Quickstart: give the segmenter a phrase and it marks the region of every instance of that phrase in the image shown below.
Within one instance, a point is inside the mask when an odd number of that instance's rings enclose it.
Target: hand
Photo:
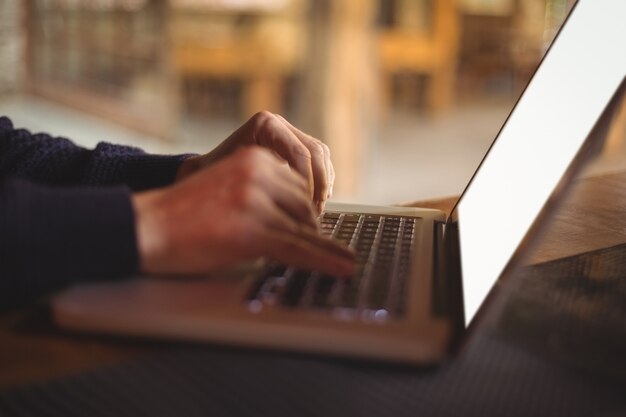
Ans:
[[[314,212],[309,202],[308,183],[269,151],[257,146],[250,146],[241,149],[210,166],[168,187],[135,194],[133,200],[136,216],[137,239],[142,272],[152,274],[193,274],[206,273],[262,256],[284,263],[344,277],[352,273],[353,253],[346,248],[321,236],[317,232]]]
[[[203,168],[207,167],[231,154],[242,146],[251,145],[258,145],[273,151],[306,180],[308,196],[313,202],[318,213],[322,212],[326,201],[331,197],[335,173],[330,158],[329,148],[320,141],[302,132],[293,126],[281,116],[266,112],[261,112],[256,114],[211,152],[205,155],[187,158],[179,169],[177,179],[183,179]]]

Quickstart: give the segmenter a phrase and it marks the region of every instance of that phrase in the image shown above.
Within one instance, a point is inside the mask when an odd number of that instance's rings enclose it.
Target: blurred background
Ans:
[[[460,193],[504,121],[573,4],[574,0],[0,0],[0,114],[9,115],[17,126],[71,138],[80,145],[93,147],[99,140],[133,145],[155,153],[207,152],[255,112],[266,109],[283,114],[295,124],[326,142],[331,148],[337,173],[336,199],[380,204],[448,196]],[[626,159],[618,140],[594,170],[626,168]]]

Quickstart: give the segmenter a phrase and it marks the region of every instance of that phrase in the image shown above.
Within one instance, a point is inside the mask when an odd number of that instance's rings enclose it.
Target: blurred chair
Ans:
[[[461,44],[460,67],[462,89],[475,93],[482,93],[495,90],[516,96],[521,93],[535,70],[547,46],[552,39],[566,15],[567,8],[562,5],[570,0],[551,1],[543,0],[509,0],[506,7],[490,11],[488,6],[485,10],[477,10],[461,5],[463,31]],[[558,2],[562,11],[558,16],[549,12]]]
[[[448,108],[452,103],[454,94],[455,76],[457,61],[459,24],[455,0],[430,0],[419,2],[412,0],[396,0],[392,18],[392,25],[380,31],[378,41],[378,51],[382,85],[382,103],[383,109],[389,105],[392,92],[394,74],[409,73],[426,76],[425,102],[427,109],[437,112]],[[421,8],[429,11],[425,30],[405,24],[398,25],[398,22],[412,22],[406,17],[419,12],[414,5],[420,3],[429,7]]]
[[[300,32],[293,15],[293,8],[288,7],[278,12],[259,10],[220,10],[214,13],[209,9],[189,13],[182,10],[173,10],[174,15],[172,53],[173,71],[181,78],[199,78],[240,82],[242,87],[241,113],[243,117],[247,117],[257,111],[264,109],[279,112],[283,109],[284,86],[286,82],[297,70],[302,49]]]

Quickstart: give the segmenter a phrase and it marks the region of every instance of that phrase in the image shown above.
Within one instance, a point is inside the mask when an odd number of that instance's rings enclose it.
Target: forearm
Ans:
[[[164,156],[148,154],[137,148],[101,143],[93,150],[88,150],[78,146],[67,139],[52,137],[46,134],[33,134],[23,129],[14,129],[9,119],[0,116],[0,178],[14,177],[49,185],[86,185],[103,186],[124,184],[135,191],[160,187],[172,183],[175,179],[181,164],[187,155]]]
[[[134,214],[131,198],[131,192],[128,187],[105,187],[97,189],[81,187],[45,187],[22,180],[11,180],[0,183],[0,309],[21,304],[43,294],[79,280],[95,280],[128,277],[137,271],[139,262],[136,245]]]

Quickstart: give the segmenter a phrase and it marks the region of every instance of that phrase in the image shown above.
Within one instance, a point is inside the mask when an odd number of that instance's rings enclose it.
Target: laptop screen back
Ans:
[[[469,322],[504,269],[559,181],[564,174],[615,92],[626,75],[626,0],[580,0],[573,10],[464,193],[453,214],[458,223],[461,271],[463,281],[465,320]]]

